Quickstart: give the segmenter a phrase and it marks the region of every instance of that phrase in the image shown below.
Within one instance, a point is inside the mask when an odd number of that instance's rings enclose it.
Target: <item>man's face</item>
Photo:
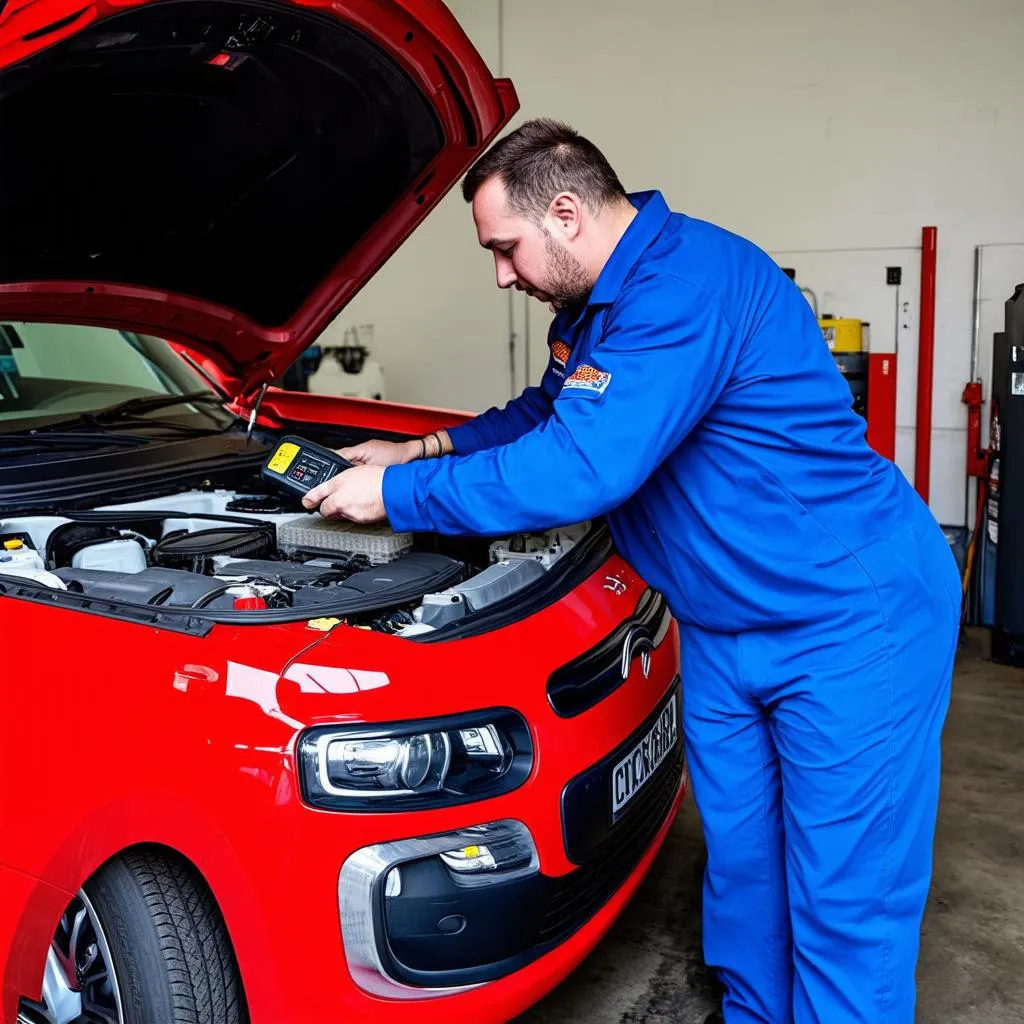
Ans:
[[[474,197],[472,207],[480,244],[493,253],[498,288],[514,287],[548,305],[554,311],[583,302],[592,287],[584,266],[568,247],[578,234],[579,224],[566,224],[550,211],[539,224],[509,208],[504,183],[497,177],[492,177],[483,183]]]

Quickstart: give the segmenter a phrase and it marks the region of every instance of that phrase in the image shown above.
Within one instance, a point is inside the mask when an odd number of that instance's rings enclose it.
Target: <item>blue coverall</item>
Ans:
[[[686,753],[708,848],[704,906],[704,954],[726,985],[726,1022],[911,1024],[920,926],[930,879],[940,771],[940,738],[949,700],[960,607],[959,573],[947,542],[930,512],[895,466],[873,452],[811,309],[791,280],[755,245],[711,224],[670,211],[659,192],[631,194],[637,213],[597,279],[584,309],[556,315],[548,338],[552,355],[540,385],[450,431],[454,456],[387,468],[383,484],[384,504],[394,529],[489,535],[569,524],[606,514],[617,549],[668,602],[681,627]]]

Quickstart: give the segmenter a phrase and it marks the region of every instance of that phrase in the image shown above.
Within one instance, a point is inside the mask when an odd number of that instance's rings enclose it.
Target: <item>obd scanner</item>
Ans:
[[[265,461],[261,470],[261,477],[279,490],[301,498],[310,490],[346,469],[351,468],[352,464],[332,450],[297,436],[287,436],[281,439]]]

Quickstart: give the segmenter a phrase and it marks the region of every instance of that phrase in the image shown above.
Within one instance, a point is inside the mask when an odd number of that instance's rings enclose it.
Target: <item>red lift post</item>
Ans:
[[[925,502],[929,501],[933,386],[935,307],[937,253],[937,227],[927,225],[922,231],[918,366],[917,385],[916,446],[914,481],[916,490]]]

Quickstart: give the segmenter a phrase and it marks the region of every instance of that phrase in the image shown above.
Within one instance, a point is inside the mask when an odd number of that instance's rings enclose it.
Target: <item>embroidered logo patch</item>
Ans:
[[[553,374],[558,377],[564,378],[565,374],[566,365],[571,353],[569,345],[560,340],[556,340],[550,345],[551,359],[551,364],[550,368]]]
[[[601,371],[590,365],[582,364],[564,382],[563,389],[575,389],[590,397],[598,397],[603,394],[611,380],[611,374]]]

